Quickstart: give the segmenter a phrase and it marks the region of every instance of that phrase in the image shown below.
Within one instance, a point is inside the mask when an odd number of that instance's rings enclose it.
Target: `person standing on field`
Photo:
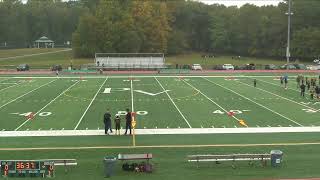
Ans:
[[[131,128],[132,118],[131,113],[129,109],[126,109],[127,112],[126,117],[126,130],[124,134],[125,135],[127,135],[127,131],[130,130],[130,136],[131,134]]]
[[[112,133],[111,122],[111,115],[109,111],[109,109],[107,109],[107,111],[104,115],[104,120],[105,130],[105,134],[108,134],[108,130],[110,129],[110,133]]]
[[[115,118],[114,122],[115,120],[115,127],[116,135],[120,135],[120,131],[121,121],[120,115],[116,114]]]
[[[254,87],[256,87],[257,83],[257,80],[255,78],[253,82],[254,83]]]
[[[305,97],[305,90],[306,86],[303,84],[301,84],[300,87],[301,91],[300,96]]]

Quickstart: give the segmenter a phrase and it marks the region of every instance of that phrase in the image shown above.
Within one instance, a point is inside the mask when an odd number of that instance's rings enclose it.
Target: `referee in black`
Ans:
[[[131,134],[131,126],[132,118],[131,113],[129,109],[126,109],[127,112],[126,117],[126,130],[124,134],[125,135],[127,135],[128,128],[130,131],[130,136]]]
[[[303,84],[301,84],[300,87],[301,91],[300,96],[305,97],[305,90],[306,86]]]
[[[108,134],[108,130],[110,129],[110,133],[112,133],[111,124],[111,115],[109,111],[109,109],[107,109],[107,111],[104,115],[104,120],[105,130],[105,134]]]

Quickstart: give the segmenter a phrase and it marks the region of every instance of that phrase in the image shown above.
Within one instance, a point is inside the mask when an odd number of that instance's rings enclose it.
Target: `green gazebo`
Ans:
[[[44,36],[38,39],[39,40],[34,41],[34,47],[41,48],[54,48],[54,41],[53,41],[48,38]]]

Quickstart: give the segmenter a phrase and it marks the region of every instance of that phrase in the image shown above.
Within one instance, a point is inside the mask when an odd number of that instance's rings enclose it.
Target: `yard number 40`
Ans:
[[[52,112],[42,112],[38,114],[39,116],[44,117],[48,116],[52,114]],[[29,116],[34,112],[28,112],[19,114],[17,115],[21,116],[25,116],[25,117]]]

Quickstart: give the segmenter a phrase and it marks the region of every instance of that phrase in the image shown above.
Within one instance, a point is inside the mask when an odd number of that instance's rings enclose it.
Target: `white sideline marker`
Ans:
[[[93,102],[97,96],[101,89],[107,80],[109,78],[107,77],[104,82],[103,82],[93,98],[83,114],[75,127],[74,130],[76,130],[84,117],[91,106]]]

